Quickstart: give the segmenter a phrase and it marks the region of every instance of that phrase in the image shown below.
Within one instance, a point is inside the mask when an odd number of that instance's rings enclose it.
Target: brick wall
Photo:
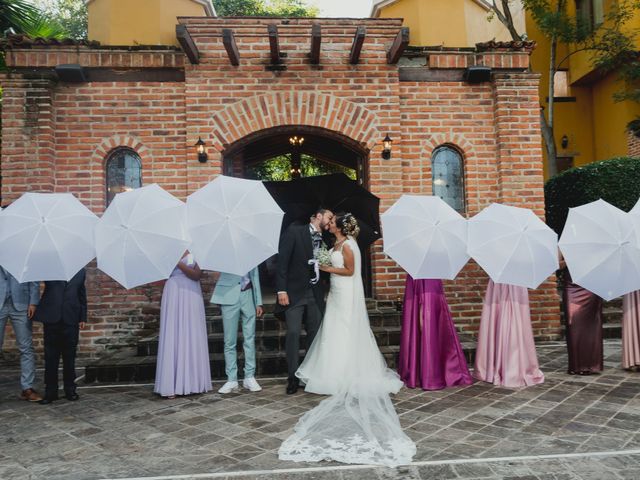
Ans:
[[[627,142],[628,156],[633,157],[640,157],[640,138],[635,133],[628,131],[627,134]]]
[[[383,212],[403,193],[431,193],[430,157],[436,146],[453,144],[464,156],[467,216],[471,216],[493,201],[526,206],[543,215],[542,162],[538,124],[537,76],[526,73],[527,52],[426,52],[419,68],[426,80],[410,81],[401,78],[398,66],[386,64],[386,51],[400,27],[400,20],[321,20],[323,31],[321,65],[310,65],[308,55],[312,19],[294,19],[278,26],[285,69],[273,71],[270,67],[266,19],[240,19],[182,18],[198,47],[201,63],[192,65],[172,49],[144,51],[77,47],[73,54],[68,47],[38,46],[22,51],[16,48],[6,56],[14,72],[0,77],[4,91],[2,146],[3,202],[11,201],[25,191],[72,191],[98,215],[105,209],[105,160],[113,149],[126,145],[142,158],[143,184],[158,183],[181,199],[220,174],[223,151],[253,132],[281,126],[302,125],[320,128],[358,141],[369,153],[367,178],[370,190],[380,197]],[[91,326],[82,336],[81,353],[96,355],[109,348],[134,344],[138,336],[156,330],[162,282],[126,291],[91,265],[88,278]],[[20,67],[45,72],[53,65],[72,62],[71,54],[85,66],[110,69],[114,72],[163,68],[184,69],[184,81],[98,81],[80,84],[54,83],[45,79],[26,79]],[[445,285],[457,324],[462,330],[476,331],[487,277],[472,261],[456,280]],[[373,288],[375,298],[393,300],[402,296],[404,273],[383,253],[380,241],[372,248]],[[535,332],[540,339],[559,333],[559,308],[552,280],[530,295]],[[479,62],[494,68],[493,82],[475,86],[456,80],[438,80],[430,74],[439,71],[460,72],[462,67]],[[367,35],[359,65],[349,65],[348,57],[356,25],[366,25]],[[234,30],[240,53],[240,66],[231,66],[221,42],[222,28]],[[200,136],[209,146],[209,162],[198,163],[193,145]],[[387,132],[394,141],[391,160],[381,159],[382,141]],[[205,297],[212,291],[209,278],[204,283]]]

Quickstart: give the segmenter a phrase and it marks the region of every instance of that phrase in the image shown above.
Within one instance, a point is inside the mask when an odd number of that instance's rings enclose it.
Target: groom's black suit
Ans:
[[[286,292],[289,298],[289,306],[276,305],[275,312],[284,314],[287,323],[286,350],[289,379],[295,378],[295,373],[299,365],[299,340],[303,317],[306,316],[307,348],[311,346],[320,325],[324,311],[324,289],[322,280],[314,284],[310,283],[314,277],[313,268],[308,264],[309,260],[314,258],[313,251],[313,241],[310,224],[299,225],[294,224],[287,229],[280,240],[276,278],[277,292]]]

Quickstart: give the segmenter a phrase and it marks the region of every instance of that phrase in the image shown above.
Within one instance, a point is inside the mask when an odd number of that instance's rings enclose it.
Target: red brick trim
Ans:
[[[430,160],[433,152],[437,147],[445,145],[451,145],[457,148],[463,156],[465,160],[470,157],[474,156],[474,146],[461,134],[457,133],[449,134],[441,133],[433,135],[426,140],[424,149],[425,151],[425,157]]]
[[[209,123],[213,138],[213,146],[221,152],[229,145],[242,138],[257,131],[278,126],[297,125],[315,126],[337,132],[363,143],[371,151],[379,138],[377,116],[362,106],[335,96],[314,92],[278,92],[278,93],[255,96],[235,102],[213,116]]]
[[[95,206],[100,214],[106,206],[106,162],[112,152],[119,148],[130,148],[140,157],[142,166],[143,180],[145,177],[144,172],[145,166],[151,168],[152,153],[138,138],[128,135],[114,135],[103,140],[93,152],[91,159],[93,174],[91,175],[92,183],[91,191],[96,192],[102,191],[102,200],[100,204]]]
[[[151,161],[152,156],[150,151],[140,140],[135,137],[127,135],[114,135],[103,140],[93,153],[92,158],[92,162],[99,162],[104,167],[106,160],[111,152],[116,148],[125,147],[131,148],[133,150],[140,156],[143,166]]]

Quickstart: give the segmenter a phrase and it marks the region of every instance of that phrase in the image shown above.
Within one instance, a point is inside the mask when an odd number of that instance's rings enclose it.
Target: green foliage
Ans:
[[[567,12],[567,0],[523,0],[524,7],[531,15],[537,26],[546,37],[551,38],[555,36],[560,41],[564,43],[569,43],[579,41],[585,34],[585,27]]]
[[[86,4],[84,0],[35,0],[36,5],[52,19],[58,23],[65,31],[66,37],[78,40],[82,40],[87,38],[88,28],[88,14]]]
[[[301,0],[273,0],[269,1],[263,0],[213,0],[213,4],[219,16],[272,16],[295,17],[310,17],[317,16],[319,10],[315,7],[309,7]]]
[[[567,170],[548,180],[545,186],[546,223],[560,235],[564,226],[568,213],[569,208],[579,206],[597,200],[601,198],[625,211],[631,210],[640,197],[640,159],[624,157],[607,160],[593,163],[582,167],[578,167]]]
[[[254,165],[247,169],[246,178],[268,181],[278,181],[291,180],[291,163],[289,155],[281,155],[264,161]],[[324,162],[306,154],[301,154],[301,177],[315,176],[334,173],[344,173],[350,178],[356,180],[356,170],[341,166]]]
[[[62,39],[68,37],[68,32],[61,24],[44,12],[38,12],[29,19],[29,21],[24,23],[21,28],[21,32],[32,37],[51,38]]]
[[[32,4],[25,0],[0,0],[0,34],[2,34],[9,28],[13,28],[16,32],[21,31],[21,27],[24,21],[37,13],[37,9]]]

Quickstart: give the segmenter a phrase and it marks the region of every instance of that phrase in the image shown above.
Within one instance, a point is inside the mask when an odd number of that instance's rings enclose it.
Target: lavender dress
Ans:
[[[476,354],[474,375],[477,379],[497,385],[513,388],[543,383],[545,378],[539,367],[531,324],[528,293],[525,287],[496,283],[489,281],[483,307]]]
[[[161,302],[159,345],[154,392],[164,396],[183,395],[205,392],[211,390],[211,381],[206,323],[203,297],[199,281],[190,280],[177,266],[165,284]],[[186,257],[180,261],[186,263]]]
[[[444,292],[441,280],[415,280],[407,274],[404,302],[400,351],[399,355],[398,372],[407,387],[412,388],[419,387],[425,390],[435,390],[453,386],[468,385],[473,382],[458,338]]]

